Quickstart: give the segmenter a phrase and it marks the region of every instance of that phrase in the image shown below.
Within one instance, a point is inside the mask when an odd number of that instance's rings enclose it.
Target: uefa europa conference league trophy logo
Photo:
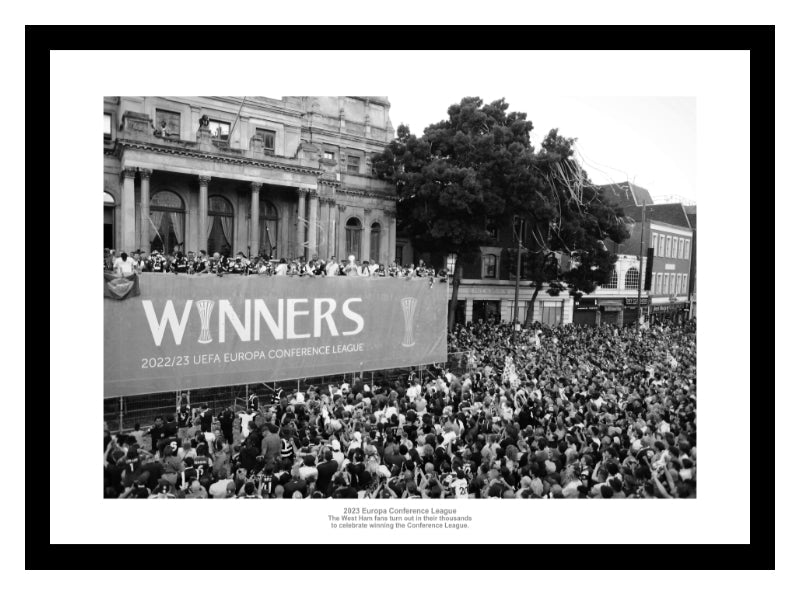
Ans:
[[[402,346],[407,347],[412,347],[415,343],[413,332],[413,325],[415,312],[417,303],[417,299],[412,297],[405,297],[400,300],[404,316],[405,328],[404,336]]]
[[[212,311],[214,307],[214,301],[210,300],[199,300],[196,305],[201,321],[201,331],[198,340],[199,343],[204,344],[210,343],[212,340],[209,324]]]

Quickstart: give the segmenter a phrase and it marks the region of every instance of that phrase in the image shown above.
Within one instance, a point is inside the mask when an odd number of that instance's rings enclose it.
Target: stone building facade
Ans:
[[[274,257],[331,257],[342,259],[353,253],[359,261],[370,259],[387,263],[396,256],[396,196],[392,186],[372,176],[372,159],[394,136],[387,97],[161,97],[105,97],[104,102],[104,244],[117,250],[208,251],[231,255],[241,251],[248,255],[264,253]]]

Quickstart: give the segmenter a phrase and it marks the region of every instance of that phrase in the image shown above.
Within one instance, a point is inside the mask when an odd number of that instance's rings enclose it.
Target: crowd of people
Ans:
[[[387,265],[371,260],[359,263],[352,254],[345,260],[338,260],[333,255],[327,260],[314,256],[308,260],[301,258],[289,259],[283,258],[273,259],[265,255],[248,258],[240,251],[234,256],[228,257],[217,252],[210,255],[205,251],[183,253],[163,254],[154,249],[149,255],[138,249],[131,254],[123,252],[117,256],[113,250],[104,249],[104,270],[122,276],[145,272],[183,274],[214,274],[220,276],[231,274],[238,275],[317,276],[404,277],[446,278],[446,270],[437,271],[420,260],[417,266],[410,264],[404,266],[394,262]]]
[[[157,418],[152,427],[112,435],[106,427],[104,442],[105,494],[106,498],[457,498],[694,498],[696,494],[696,345],[694,321],[683,324],[656,325],[640,331],[633,327],[534,326],[514,332],[509,324],[479,323],[456,327],[449,337],[449,349],[466,353],[458,368],[437,368],[420,377],[412,375],[375,386],[359,380],[252,398],[243,410],[181,407],[174,417]]]

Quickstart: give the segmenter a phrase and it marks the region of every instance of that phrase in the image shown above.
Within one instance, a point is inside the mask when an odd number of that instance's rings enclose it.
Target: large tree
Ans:
[[[530,231],[526,243],[529,247],[529,273],[534,290],[527,310],[526,323],[532,323],[535,301],[541,289],[546,285],[548,294],[557,295],[568,288],[574,296],[590,293],[610,278],[617,256],[607,250],[605,240],[621,243],[630,236],[622,208],[608,203],[599,188],[591,183],[587,175],[574,158],[574,139],[560,136],[557,129],[552,129],[544,139],[540,149],[533,157],[533,168],[536,174],[536,190],[521,206],[522,213],[530,223]],[[568,257],[569,267],[565,269],[563,257]]]
[[[479,97],[467,97],[448,109],[449,118],[426,128],[421,138],[412,135],[404,124],[398,127],[397,138],[373,162],[378,176],[395,181],[398,192],[398,219],[401,231],[408,235],[419,249],[442,251],[456,256],[448,327],[453,328],[461,274],[461,259],[489,241],[486,225],[487,218],[499,218],[506,214],[510,202],[519,204],[530,190],[519,177],[534,179],[524,166],[529,159],[531,124],[522,113],[507,113],[508,104],[502,99],[485,105]]]
[[[516,215],[533,222],[524,242],[532,254],[528,264],[536,295],[546,282],[553,292],[568,285],[582,291],[592,290],[610,274],[609,261],[613,267],[614,257],[602,251],[601,240],[609,236],[619,241],[627,231],[619,221],[620,214],[607,206],[582,173],[576,176],[572,168],[572,140],[562,138],[552,130],[537,153],[530,145],[530,136],[533,126],[524,112],[507,113],[508,105],[503,98],[485,105],[479,97],[467,97],[448,109],[449,118],[427,127],[418,139],[404,124],[398,127],[397,136],[373,162],[377,175],[395,183],[398,194],[398,218],[400,231],[406,234],[419,249],[445,252],[456,256],[448,328],[453,328],[461,274],[461,259],[491,241],[486,228],[487,219],[503,220]],[[566,249],[574,257],[577,267],[565,274],[560,273],[556,255]]]

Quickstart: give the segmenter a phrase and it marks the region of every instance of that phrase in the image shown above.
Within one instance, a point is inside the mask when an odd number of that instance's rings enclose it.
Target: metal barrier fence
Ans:
[[[392,369],[362,372],[350,372],[329,376],[245,385],[239,385],[187,391],[160,393],[104,399],[104,420],[111,432],[130,431],[138,424],[144,427],[152,425],[156,416],[176,416],[182,401],[191,407],[207,404],[215,415],[228,405],[237,410],[245,409],[249,394],[257,394],[261,403],[274,395],[281,389],[285,392],[297,390],[306,391],[310,386],[324,387],[329,384],[354,383],[358,377],[371,386],[391,385],[398,380],[405,382],[413,374],[418,378],[435,377],[437,369],[447,369],[458,376],[469,371],[468,351],[448,353],[448,362]]]

